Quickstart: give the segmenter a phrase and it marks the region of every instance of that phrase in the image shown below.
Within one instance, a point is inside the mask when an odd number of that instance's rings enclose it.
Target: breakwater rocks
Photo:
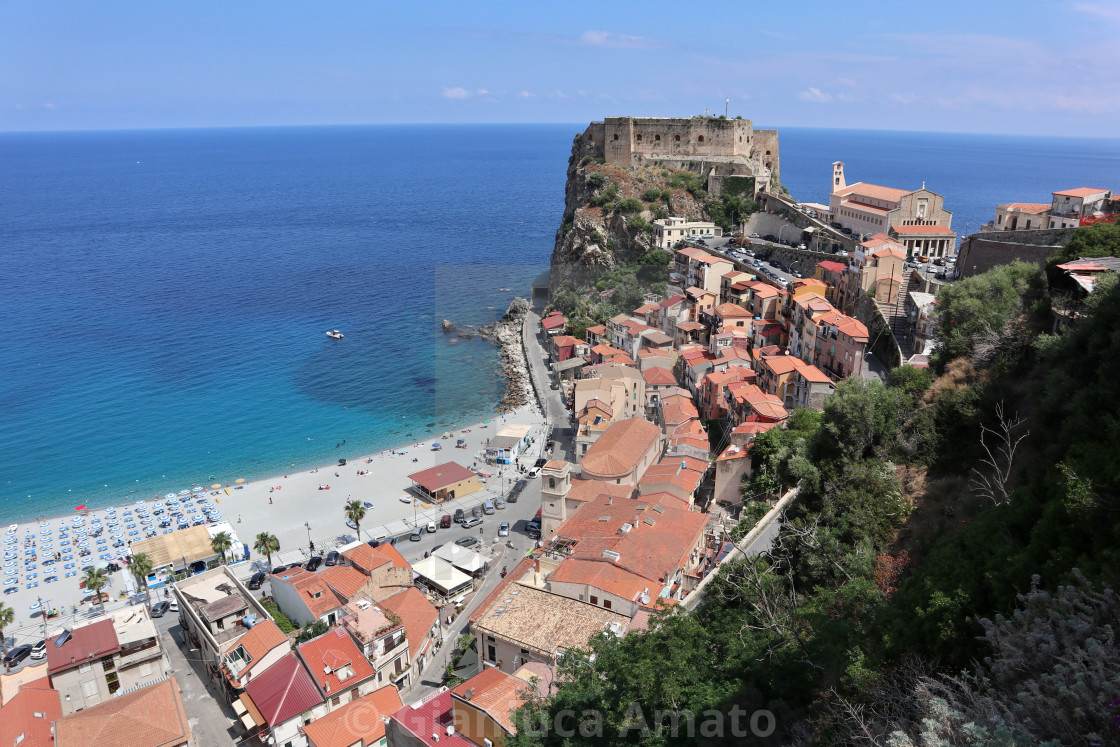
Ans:
[[[492,341],[500,347],[501,371],[507,383],[506,390],[495,409],[500,412],[509,409],[516,409],[534,400],[523,343],[522,332],[525,318],[531,307],[526,299],[519,297],[513,299],[505,314],[496,322],[475,327],[458,327],[448,320],[443,320],[442,327],[445,333],[455,333],[457,337],[467,339],[475,336]]]

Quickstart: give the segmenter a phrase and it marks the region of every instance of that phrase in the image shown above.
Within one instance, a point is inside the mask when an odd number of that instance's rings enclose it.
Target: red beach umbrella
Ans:
[[[82,511],[86,510],[87,506],[85,505],[79,505],[81,506],[76,506],[74,510],[77,511]]]

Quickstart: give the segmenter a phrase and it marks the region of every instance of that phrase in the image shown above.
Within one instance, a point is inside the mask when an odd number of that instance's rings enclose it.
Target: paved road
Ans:
[[[200,745],[232,745],[237,743],[240,733],[232,708],[224,704],[225,696],[215,688],[209,687],[198,649],[192,648],[189,642],[183,643],[184,638],[175,612],[170,612],[163,617],[155,620],[162,644],[173,669],[175,679],[181,690],[184,706],[195,742]]]

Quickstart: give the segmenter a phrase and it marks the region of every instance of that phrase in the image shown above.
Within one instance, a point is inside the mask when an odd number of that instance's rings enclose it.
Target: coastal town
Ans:
[[[749,178],[758,210],[727,229],[713,221],[650,212],[650,247],[671,253],[666,293],[645,292],[641,304],[599,323],[579,326],[552,302],[555,278],[534,282],[532,305],[517,301],[497,335],[511,389],[498,414],[385,453],[355,456],[255,483],[210,481],[136,503],[12,526],[5,536],[5,673],[0,676],[0,744],[69,745],[113,742],[141,747],[226,744],[328,747],[446,745],[493,747],[517,734],[514,713],[531,698],[555,694],[564,658],[602,636],[621,638],[651,630],[665,614],[696,610],[724,563],[768,552],[797,488],[749,496],[745,488],[757,467],[751,448],[763,433],[782,428],[799,409],[820,413],[845,379],[883,380],[898,365],[926,369],[938,337],[937,295],[955,282],[1016,259],[1044,262],[1048,249],[1081,226],[1116,221],[1120,196],[1108,189],[1056,187],[1050,203],[1000,203],[991,223],[958,244],[946,198],[930,189],[847,182],[844,162],[822,165],[830,202],[798,202],[778,188],[778,134],[740,122],[615,118],[591,125],[573,152],[615,165],[686,163],[705,156],[709,192]],[[1086,292],[1119,261],[1098,258],[1059,265]]]

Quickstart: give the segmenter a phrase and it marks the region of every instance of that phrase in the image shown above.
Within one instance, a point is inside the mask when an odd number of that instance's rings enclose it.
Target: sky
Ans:
[[[0,131],[398,123],[587,122],[609,116],[683,116],[728,110],[760,125],[1110,137],[1119,136],[1120,92],[1120,1],[950,0],[935,3],[810,1],[792,2],[498,2],[264,1],[182,3],[69,0],[15,0],[0,4]]]

